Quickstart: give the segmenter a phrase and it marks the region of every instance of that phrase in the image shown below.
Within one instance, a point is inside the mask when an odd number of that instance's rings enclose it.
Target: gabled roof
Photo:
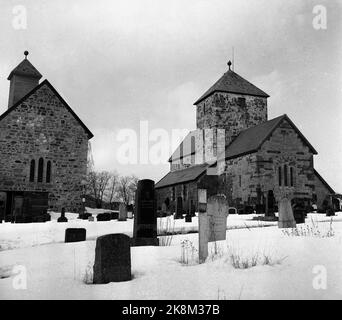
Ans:
[[[209,96],[216,92],[223,92],[241,94],[256,96],[263,97],[269,97],[269,95],[236,73],[232,70],[228,70],[219,80],[200,97],[193,105],[196,105]]]
[[[173,153],[169,159],[168,162],[171,162],[171,160],[175,160],[191,155],[195,154],[195,145],[194,145],[191,140],[193,136],[194,138],[194,132],[196,131],[192,131],[187,134],[187,135],[177,148]]]
[[[273,119],[258,125],[250,128],[241,132],[233,142],[226,147],[225,154],[225,159],[230,159],[234,158],[255,152],[260,149],[263,143],[270,137],[273,132],[280,124],[284,120],[288,121],[288,122],[293,128],[300,137],[309,148],[314,155],[318,153],[289,118],[286,114]]]
[[[94,136],[91,132],[80,119],[67,103],[60,95],[57,91],[50,83],[48,80],[44,80],[37,86],[18,101],[10,108],[6,110],[3,114],[0,115],[0,121],[3,119],[17,107],[26,100],[39,89],[43,86],[46,85],[50,88],[57,97],[74,117],[83,128],[86,132],[88,136],[88,139],[90,139]]]
[[[194,166],[184,169],[176,171],[170,172],[163,177],[155,186],[156,189],[164,187],[167,187],[175,185],[182,183],[191,182],[196,180],[205,173],[208,166],[209,165],[205,163],[203,164]]]
[[[15,74],[40,79],[42,76],[38,70],[32,65],[28,59],[24,59],[17,67],[13,69],[7,79],[7,80],[11,80],[12,76]]]
[[[314,173],[316,176],[329,191],[331,194],[335,194],[335,192],[330,186],[323,178],[316,170],[317,169],[314,169]]]

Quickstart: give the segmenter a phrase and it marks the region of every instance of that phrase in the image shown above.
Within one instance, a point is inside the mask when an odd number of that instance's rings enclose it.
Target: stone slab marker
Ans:
[[[295,228],[296,224],[293,213],[290,200],[286,198],[283,198],[279,203],[279,208],[278,227],[281,228]]]
[[[206,200],[206,195],[202,190],[200,195],[199,193],[199,201],[200,199],[199,208],[201,208],[199,215],[199,262],[201,263],[205,262],[205,261],[208,256],[208,242],[220,241],[226,239],[226,228],[228,213],[228,206],[225,195],[218,195],[210,197],[206,205],[202,202]]]
[[[154,185],[154,181],[146,179],[144,180],[140,180],[138,183],[135,200],[135,206],[136,210],[134,216],[134,225],[133,238],[132,242],[133,246],[158,246],[159,242],[157,236],[157,215],[156,206]]]
[[[62,208],[61,212],[61,216],[57,219],[57,222],[68,222],[68,220],[65,216],[65,208]]]
[[[85,241],[86,239],[86,229],[82,228],[67,228],[65,231],[65,243],[74,242]]]
[[[119,216],[118,220],[121,221],[126,221],[127,219],[127,208],[125,204],[124,203],[120,203],[119,208]]]
[[[94,273],[93,284],[105,284],[111,282],[118,282],[131,280],[131,264],[130,241],[130,237],[123,234],[109,234],[97,238],[95,253]]]
[[[209,198],[207,206],[207,213],[209,220],[209,232],[210,230],[209,238],[209,242],[225,240],[226,238],[226,229],[228,213],[228,207],[226,197],[222,195],[217,195]]]

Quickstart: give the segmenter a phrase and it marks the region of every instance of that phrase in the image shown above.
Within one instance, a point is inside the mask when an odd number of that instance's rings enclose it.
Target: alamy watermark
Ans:
[[[326,30],[327,28],[327,10],[325,6],[321,5],[316,5],[313,9],[314,18],[313,19],[312,24],[314,29],[317,30]]]

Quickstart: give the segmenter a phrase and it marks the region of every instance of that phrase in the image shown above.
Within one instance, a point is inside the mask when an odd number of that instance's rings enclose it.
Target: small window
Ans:
[[[44,162],[43,158],[40,158],[38,162],[38,182],[43,182],[43,174]]]
[[[293,167],[290,167],[290,184],[293,188],[294,184],[294,171]]]
[[[30,165],[30,175],[29,180],[30,182],[34,182],[35,174],[35,160],[31,160]]]
[[[49,161],[47,162],[46,175],[46,183],[50,183],[51,181],[51,161]]]
[[[287,178],[288,173],[288,169],[287,165],[284,165],[284,185],[287,186],[288,186],[288,176]]]
[[[282,184],[282,172],[281,167],[278,167],[278,178],[279,186],[283,185]]]

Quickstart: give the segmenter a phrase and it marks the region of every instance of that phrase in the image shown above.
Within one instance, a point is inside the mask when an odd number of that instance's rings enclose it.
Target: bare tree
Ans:
[[[112,203],[115,198],[116,194],[117,195],[119,180],[119,174],[115,171],[110,173],[110,178],[107,193],[107,199],[110,204]]]
[[[96,205],[96,207],[101,208],[103,203],[104,196],[108,186],[109,181],[111,176],[109,172],[105,171],[98,172],[94,171],[90,171],[88,174],[87,185],[88,193],[94,198]]]
[[[136,176],[132,175],[130,176],[123,176],[119,179],[118,190],[118,194],[120,198],[121,201],[127,205],[128,205],[134,201],[136,188],[137,188],[138,179]]]

